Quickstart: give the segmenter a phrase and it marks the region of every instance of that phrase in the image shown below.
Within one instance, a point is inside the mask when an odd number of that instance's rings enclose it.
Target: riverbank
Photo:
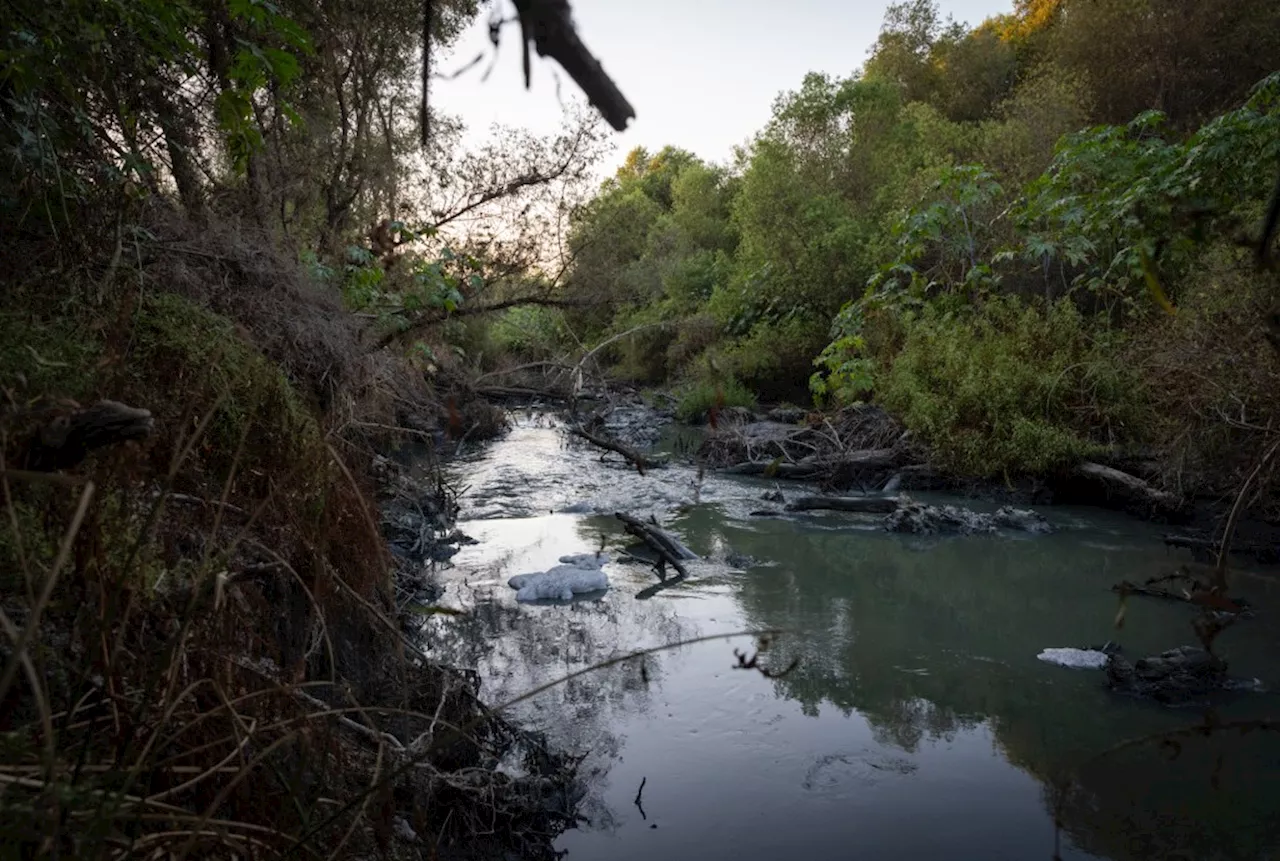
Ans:
[[[37,269],[7,291],[0,312],[0,492],[0,669],[0,819],[0,855],[55,851],[69,858],[119,858],[122,853],[421,858],[550,857],[552,840],[573,816],[575,764],[493,710],[474,673],[443,665],[414,626],[434,603],[426,567],[450,539],[449,495],[431,466],[406,471],[387,455],[407,439],[449,448],[493,432],[502,414],[483,401],[467,401],[394,351],[369,349],[361,323],[289,256],[228,225],[200,226],[159,205],[142,213],[136,269],[116,276],[109,246],[92,250],[108,280],[76,285],[70,302],[62,268]],[[32,260],[48,259],[48,244],[28,236],[12,254]]]
[[[934,463],[929,450],[888,413],[871,404],[828,412],[811,411],[787,405],[757,408],[727,407],[702,414],[699,424],[683,425],[676,419],[676,396],[665,392],[621,387],[612,396],[601,394],[575,409],[575,414],[597,422],[605,430],[597,441],[615,439],[644,453],[667,427],[686,427],[698,436],[696,448],[675,453],[700,468],[779,481],[811,483],[821,492],[885,494],[904,492],[944,493],[981,502],[1012,506],[1092,506],[1124,513],[1165,526],[1168,547],[1190,550],[1196,562],[1214,562],[1236,499],[1232,497],[1181,496],[1162,487],[1158,461],[1150,454],[1124,452],[1043,474],[984,479],[958,475]],[[1280,525],[1251,516],[1247,509],[1237,513],[1228,550],[1235,556],[1265,564],[1280,562]],[[522,391],[516,400],[552,408],[560,399],[541,401]]]

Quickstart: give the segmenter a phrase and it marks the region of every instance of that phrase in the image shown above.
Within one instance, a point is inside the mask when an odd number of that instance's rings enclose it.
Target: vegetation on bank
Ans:
[[[576,255],[563,294],[593,303],[561,312],[562,327],[543,326],[520,345],[525,355],[553,355],[572,337],[588,342],[635,329],[612,350],[614,374],[647,385],[667,384],[687,393],[683,413],[704,412],[709,389],[736,403],[790,401],[832,406],[877,401],[933,447],[940,465],[964,475],[993,477],[1048,472],[1082,458],[1155,452],[1160,481],[1183,492],[1221,493],[1235,488],[1265,447],[1276,408],[1277,359],[1263,338],[1275,275],[1256,270],[1253,252],[1280,160],[1280,11],[1265,2],[1148,4],[1134,0],[1025,0],[1010,14],[972,28],[941,20],[932,0],[912,0],[891,6],[878,42],[859,73],[844,79],[814,73],[774,102],[773,118],[728,165],[711,165],[674,146],[654,154],[636,149],[575,218],[570,243]]]
[[[421,5],[377,1],[340,8],[306,2],[10,2],[0,49],[0,632],[0,849],[4,857],[465,857],[514,850],[541,858],[565,820],[545,807],[545,789],[572,777],[571,765],[489,712],[466,675],[430,662],[406,636],[395,576],[410,564],[393,558],[380,531],[379,490],[411,495],[426,537],[448,525],[448,489],[399,477],[375,453],[402,439],[478,439],[500,426],[493,408],[465,397],[466,336],[481,340],[464,314],[540,287],[539,275],[519,280],[534,249],[518,241],[477,254],[485,239],[447,234],[454,220],[568,195],[601,139],[585,113],[547,140],[510,135],[477,154],[457,147],[458,123],[432,114],[432,145],[422,149],[414,90],[422,54]],[[478,11],[470,0],[433,2],[431,41],[446,45]],[[518,742],[529,751],[528,779],[499,775],[491,767]]]
[[[590,179],[606,140],[591,114],[569,110],[563,131],[546,139],[508,131],[476,153],[462,150],[456,121],[430,113],[431,142],[419,142],[420,6],[387,0],[336,7],[313,3],[15,0],[0,45],[0,518],[0,848],[84,858],[174,854],[405,854],[404,830],[434,837],[439,855],[500,846],[539,858],[562,823],[531,806],[518,781],[466,770],[498,759],[515,734],[480,707],[468,679],[422,658],[402,636],[390,557],[378,527],[374,453],[391,439],[473,440],[501,425],[472,395],[482,377],[534,365],[565,371],[565,354],[606,359],[615,377],[676,389],[681,417],[694,421],[728,407],[783,401],[828,407],[875,400],[908,426],[952,472],[986,477],[1050,471],[1075,459],[1148,449],[1164,486],[1211,493],[1235,487],[1271,442],[1276,417],[1275,275],[1255,270],[1251,250],[1280,157],[1280,11],[1261,0],[1155,6],[1135,0],[1029,0],[975,29],[943,23],[929,0],[894,5],[865,68],[847,80],[814,74],[775,102],[772,120],[730,165],[710,165],[679,149],[635,153],[600,189]],[[31,452],[64,444],[83,408],[105,400],[149,411],[152,425],[123,445],[68,447],[66,469],[45,469]],[[432,0],[430,43],[445,46],[479,11],[473,0]],[[445,510],[448,500],[423,490],[423,508]]]

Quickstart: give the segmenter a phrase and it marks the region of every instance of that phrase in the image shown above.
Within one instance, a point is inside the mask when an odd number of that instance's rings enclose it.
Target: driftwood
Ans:
[[[1111,586],[1111,591],[1124,595],[1132,594],[1206,607],[1212,610],[1238,615],[1246,615],[1250,613],[1248,605],[1242,601],[1237,601],[1225,595],[1218,594],[1191,580],[1190,587],[1179,591],[1163,588],[1157,588],[1151,585],[1137,584],[1125,580]]]
[[[821,470],[818,466],[812,464],[778,463],[772,461],[760,462],[753,461],[733,465],[722,470],[725,474],[754,476],[759,475],[775,478],[801,480],[813,478],[819,475]]]
[[[838,473],[844,470],[890,470],[902,465],[902,452],[896,448],[860,450],[830,457],[806,459],[796,462],[775,460],[767,461],[749,461],[724,468],[723,473],[739,475],[760,475],[785,479],[804,480]]]
[[[883,448],[881,449],[869,449],[849,452],[827,462],[833,467],[840,468],[893,469],[901,465],[903,460],[903,452],[896,448]]]
[[[1146,503],[1158,511],[1173,512],[1182,509],[1182,499],[1175,494],[1160,490],[1132,475],[1114,468],[1091,462],[1083,462],[1074,469],[1077,475],[1103,484],[1110,490],[1129,499]]]
[[[1197,561],[1212,563],[1216,561],[1221,548],[1221,541],[1188,535],[1166,534],[1163,539],[1165,546],[1190,550]],[[1245,543],[1233,541],[1228,552],[1244,557],[1248,557],[1265,564],[1280,562],[1280,545],[1264,543]]]
[[[510,398],[540,398],[549,400],[567,401],[571,399],[568,394],[561,391],[549,389],[537,389],[524,387],[492,385],[492,386],[478,386],[473,388],[474,393],[482,397],[497,399]]]
[[[88,407],[71,409],[51,407],[9,417],[21,422],[29,429],[19,444],[18,455],[15,460],[20,467],[35,472],[51,472],[74,467],[84,460],[91,451],[124,441],[144,439],[153,431],[154,421],[150,412],[110,400],[102,400]]]
[[[636,518],[621,512],[616,512],[615,517],[623,523],[626,531],[642,541],[652,549],[663,563],[671,565],[678,573],[680,577],[687,577],[688,573],[681,561],[696,558],[695,554],[678,541],[653,524],[646,523]]]
[[[635,465],[638,471],[643,474],[645,469],[661,466],[660,462],[649,458],[626,445],[613,439],[595,434],[578,425],[570,429],[573,434],[584,439],[600,448],[619,454]]]
[[[832,510],[846,512],[872,514],[887,514],[899,509],[899,500],[895,497],[838,497],[812,496],[795,499],[784,507],[786,511]]]

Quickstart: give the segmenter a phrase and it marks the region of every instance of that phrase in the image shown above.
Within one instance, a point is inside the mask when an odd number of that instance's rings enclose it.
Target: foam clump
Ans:
[[[1107,665],[1109,656],[1105,651],[1091,649],[1064,648],[1045,648],[1037,656],[1040,660],[1061,666],[1076,669],[1102,669]]]
[[[603,553],[585,553],[561,556],[557,565],[545,571],[516,575],[509,579],[508,586],[517,590],[516,599],[523,602],[541,600],[571,600],[574,595],[605,590],[609,585],[609,579],[601,567],[609,561],[608,555]]]

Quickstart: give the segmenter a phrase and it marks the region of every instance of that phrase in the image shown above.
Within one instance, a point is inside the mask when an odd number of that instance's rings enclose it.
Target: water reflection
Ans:
[[[1090,512],[1052,512],[1062,531],[1048,537],[907,541],[847,516],[752,520],[762,482],[695,481],[689,470],[655,470],[643,478],[562,443],[553,431],[528,426],[466,465],[465,530],[481,541],[455,557],[444,602],[467,609],[466,617],[428,619],[433,651],[482,672],[487,700],[496,703],[615,655],[712,633],[752,628],[786,629],[767,656],[773,668],[797,661],[796,670],[777,680],[733,669],[729,645],[688,646],[576,678],[515,706],[520,717],[591,757],[591,827],[564,837],[573,858],[767,858],[801,847],[809,857],[848,857],[853,846],[867,857],[1052,857],[1054,814],[1063,824],[1062,857],[1255,858],[1280,845],[1280,745],[1270,733],[1185,741],[1175,760],[1169,748],[1143,744],[1100,759],[1095,755],[1128,739],[1184,725],[1199,718],[1111,697],[1098,674],[1047,666],[1034,658],[1046,646],[1083,646],[1116,638],[1135,655],[1193,641],[1185,607],[1151,602],[1131,606],[1125,630],[1116,634],[1111,583],[1165,572],[1171,564],[1150,528]],[[640,566],[608,565],[613,586],[602,598],[560,606],[518,606],[504,581],[513,574],[545,568],[563,553],[620,548],[628,541],[611,517],[546,513],[567,508],[666,515],[685,543],[712,561],[695,564],[690,579],[653,591],[654,577]],[[1237,672],[1271,681],[1280,635],[1261,618],[1227,632],[1220,647]],[[1273,579],[1241,579],[1242,592],[1262,609],[1280,605]],[[1223,721],[1272,711],[1274,697],[1254,696],[1221,708]],[[644,780],[644,817],[633,802]]]
[[[1260,857],[1280,844],[1274,812],[1280,805],[1280,745],[1274,735],[1190,741],[1177,750],[1152,744],[1093,761],[1087,759],[1123,741],[1197,721],[1197,712],[1172,712],[1114,698],[1102,689],[1098,674],[1047,667],[1033,659],[1041,647],[1116,640],[1139,655],[1193,640],[1186,608],[1152,603],[1132,607],[1127,628],[1118,634],[1110,625],[1115,602],[1105,588],[1123,576],[1138,580],[1166,570],[1171,563],[1142,541],[1072,532],[1030,541],[978,538],[938,542],[928,553],[906,553],[897,537],[872,533],[850,534],[769,521],[742,526],[718,522],[712,509],[685,518],[686,528],[720,531],[736,546],[752,554],[785,551],[785,570],[743,578],[738,596],[748,622],[804,632],[779,644],[784,658],[800,660],[797,672],[776,682],[779,695],[799,701],[815,717],[826,708],[865,716],[877,741],[914,753],[924,741],[953,741],[959,733],[989,724],[1005,758],[1042,780],[1052,796],[1057,782],[1072,779],[1073,788],[1051,801],[1077,846],[1111,858],[1188,857]],[[1240,668],[1266,674],[1276,635],[1264,625],[1245,625],[1222,637],[1222,652]],[[1272,711],[1274,700],[1250,696],[1219,710],[1220,719],[1242,719]],[[1261,604],[1274,591],[1262,580]]]

